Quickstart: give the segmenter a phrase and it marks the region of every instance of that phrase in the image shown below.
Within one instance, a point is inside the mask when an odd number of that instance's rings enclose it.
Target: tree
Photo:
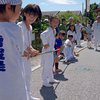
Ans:
[[[96,18],[95,13],[93,10],[97,9],[97,8],[99,4],[93,3],[94,4],[90,4],[90,12],[89,10],[90,16],[87,17],[91,20],[93,21],[91,22],[94,22]],[[86,10],[85,8],[84,16],[86,16]]]
[[[68,12],[60,14],[58,14],[60,21],[61,24],[61,19],[64,17],[66,19],[66,23],[69,23],[69,18],[72,17],[74,18],[74,22],[75,24],[77,20],[78,20],[82,21],[82,17],[74,14],[72,12],[68,11]]]
[[[44,16],[43,15],[41,22],[39,20],[36,22],[35,22],[32,24],[33,30],[32,32],[35,33],[35,39],[36,40],[32,41],[32,46],[36,49],[40,51],[41,51],[41,50],[43,46],[42,42],[40,38],[40,34],[50,26],[47,20],[46,21]]]

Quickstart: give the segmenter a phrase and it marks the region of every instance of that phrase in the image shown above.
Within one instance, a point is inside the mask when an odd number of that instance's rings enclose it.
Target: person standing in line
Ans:
[[[92,20],[88,21],[88,24],[86,28],[87,38],[88,39],[87,42],[87,47],[90,48],[91,48],[91,43],[90,45],[91,41],[92,33],[92,28],[91,30],[92,26],[92,21],[90,21]]]
[[[97,51],[97,44],[99,39],[100,41],[100,16],[97,16],[97,21],[94,22],[93,25],[94,37],[95,41],[94,42],[95,46],[94,50]]]
[[[71,52],[70,47],[71,49],[72,43],[71,42],[73,38],[73,35],[70,35],[69,33],[68,38],[65,42],[64,45],[65,45],[64,50],[64,54],[65,58],[63,62],[63,64],[69,64],[72,63],[67,60],[71,60],[72,55]]]
[[[25,82],[24,68],[22,62],[22,56],[24,52],[23,41],[21,28],[17,25],[15,23],[18,18],[20,14],[21,4],[22,6],[22,0],[0,0],[0,100],[29,100],[27,93],[27,90]]]
[[[59,19],[57,15],[51,15],[49,18],[50,27],[40,34],[40,36],[42,40],[43,45],[44,45],[42,49],[42,52],[46,52],[54,50],[55,39],[55,35],[56,33],[55,29],[58,25],[59,23]],[[41,67],[43,67],[42,74],[43,86],[46,87],[53,87],[53,85],[49,83],[59,83],[59,81],[54,79],[53,72],[53,67],[54,59],[53,52],[51,53],[43,54],[41,58]],[[49,78],[49,82],[48,84],[48,80]]]
[[[64,39],[65,41],[67,38],[67,34],[66,23],[66,19],[64,18],[62,18],[62,22],[59,27],[59,31],[61,31],[62,30],[66,32],[66,35]]]
[[[77,20],[75,26],[75,27],[77,34],[76,33],[77,45],[79,47],[81,47],[81,39],[82,35],[81,34],[82,30],[82,26],[79,22],[79,20]]]
[[[74,49],[75,44],[74,44],[76,39],[75,28],[75,24],[74,26],[73,24],[69,26],[69,31],[67,33],[67,38],[69,34],[72,35],[73,35],[73,37],[72,42],[71,40],[72,46],[70,48],[72,56],[71,58],[75,58],[74,52],[75,54]]]
[[[75,25],[73,17],[71,17],[69,18],[69,22],[66,26],[67,30],[68,33],[69,30],[69,26],[73,24],[74,25]],[[75,30],[75,34],[77,34],[76,29]],[[77,41],[75,40],[76,45],[77,45]]]
[[[63,71],[62,70],[58,68],[59,64],[59,57],[60,53],[60,49],[63,49],[62,41],[65,37],[66,34],[65,31],[61,30],[58,34],[57,38],[55,40],[55,45],[54,46],[55,50],[56,50],[58,51],[56,51],[52,54],[54,54],[54,60],[55,68],[55,72],[53,73],[59,72]],[[58,48],[59,50],[57,50]]]
[[[34,55],[38,55],[39,53],[40,52],[36,50],[31,46],[32,38],[32,28],[31,24],[37,20],[37,19],[41,20],[42,16],[42,14],[39,6],[35,4],[29,4],[22,10],[21,14],[23,18],[23,21],[18,23],[18,24],[21,28],[22,30],[22,34],[24,42],[24,48],[26,52],[31,54],[32,58]],[[39,98],[35,98],[31,96],[30,88],[31,76],[31,61],[30,57],[28,60],[26,57],[22,57],[23,63],[25,70],[25,75],[27,90],[29,96],[29,100],[40,100]]]

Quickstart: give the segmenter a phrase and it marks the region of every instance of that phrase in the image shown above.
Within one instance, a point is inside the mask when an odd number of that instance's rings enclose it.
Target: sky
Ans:
[[[23,0],[22,8],[23,6],[23,8],[28,4],[32,3],[37,4],[40,6],[42,12],[43,11],[58,11],[73,10],[81,10],[82,12],[82,3],[84,3],[84,10],[85,8],[85,0]],[[94,3],[95,1],[98,5],[100,2],[100,0],[90,0],[90,4]]]

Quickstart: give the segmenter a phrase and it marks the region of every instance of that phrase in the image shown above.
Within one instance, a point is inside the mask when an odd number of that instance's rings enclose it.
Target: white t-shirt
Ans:
[[[23,21],[16,24],[19,25],[21,27],[22,31],[22,35],[24,42],[24,51],[29,52],[25,49],[28,47],[31,47],[32,37],[32,27],[30,24],[30,29],[28,30],[25,23]],[[31,76],[31,59],[27,60],[27,57],[22,57],[23,63],[25,69],[25,73],[26,77],[27,75]]]
[[[54,36],[56,32],[56,30],[52,31],[54,30],[50,27],[49,28],[45,30],[45,31],[40,34],[40,36],[42,40],[43,45],[49,44],[50,46],[45,50],[43,46],[42,52],[46,52],[50,51],[55,50],[54,48],[55,40],[55,36]],[[45,61],[48,62],[48,65],[51,64],[49,65],[53,64],[53,59],[54,61],[53,56],[53,51],[52,53],[44,54],[42,55],[41,60],[41,66],[44,66]],[[50,66],[48,66],[48,67],[49,67]]]
[[[75,23],[75,28],[77,33],[77,37],[75,38],[81,38],[81,32],[80,32],[82,27],[84,27],[80,24],[78,25],[76,24]]]
[[[96,20],[93,25],[94,34],[94,38],[99,40],[100,38],[100,21],[99,24]]]
[[[67,39],[64,44],[65,45],[64,50],[64,54],[66,55],[70,55],[71,54],[70,47],[65,44],[69,44],[72,48],[72,44],[70,40],[68,39]]]
[[[64,44],[66,46],[64,47],[71,48],[65,44],[70,44],[68,45],[72,46],[72,44],[70,40],[68,39],[67,39]]]
[[[30,30],[28,30],[24,22],[23,21],[16,24],[19,25],[21,27],[22,31],[22,35],[24,43],[24,49],[25,51],[27,47],[31,47],[32,37],[32,26],[30,24]]]
[[[0,22],[0,100],[28,100],[26,96],[27,95],[25,85],[25,80],[24,71],[22,63],[21,55],[23,54],[23,45],[22,32],[20,27],[14,23],[4,22]]]

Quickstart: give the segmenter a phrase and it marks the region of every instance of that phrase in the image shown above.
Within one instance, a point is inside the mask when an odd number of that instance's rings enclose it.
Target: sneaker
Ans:
[[[71,62],[65,61],[63,61],[63,64],[71,64]]]
[[[31,97],[31,100],[40,100],[40,98],[37,98]]]
[[[59,61],[60,60],[64,58],[61,54],[59,57]]]
[[[48,87],[49,88],[54,86],[48,83],[47,83],[42,85],[45,87]]]
[[[53,75],[56,75],[57,73],[53,71]]]
[[[60,83],[58,80],[54,79],[54,80],[49,82],[50,84],[59,83]]]
[[[62,70],[60,69],[55,69],[55,72],[62,72]]]

